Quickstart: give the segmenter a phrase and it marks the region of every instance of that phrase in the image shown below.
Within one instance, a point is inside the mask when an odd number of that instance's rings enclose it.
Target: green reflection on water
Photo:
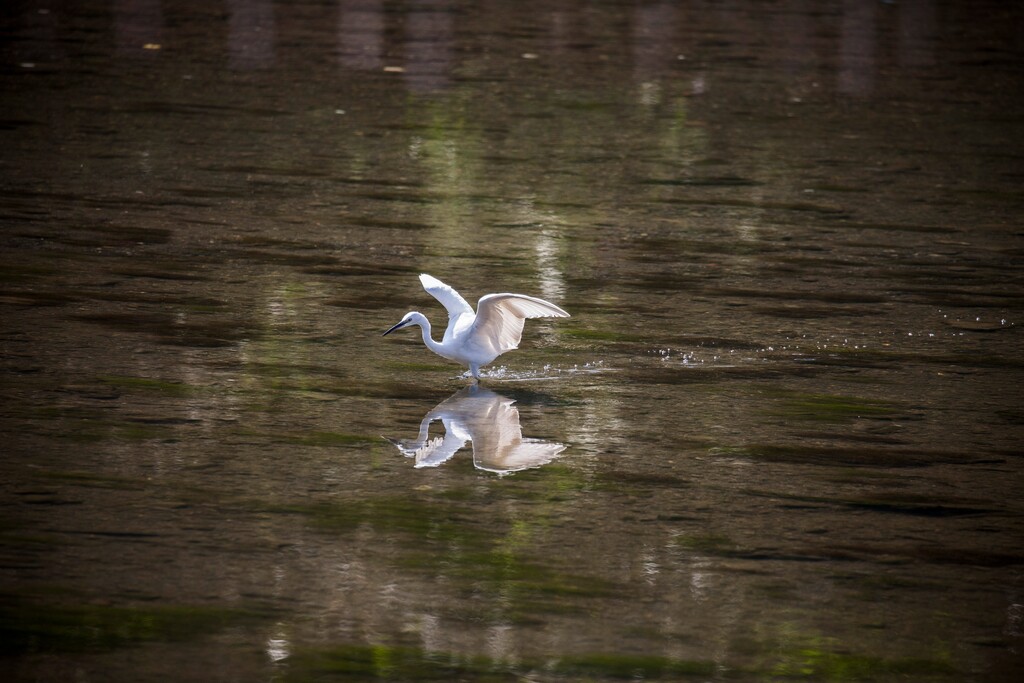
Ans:
[[[704,677],[714,674],[717,667],[713,662],[703,661],[678,660],[659,656],[618,654],[601,654],[580,655],[562,658],[554,667],[555,672],[561,675],[635,680],[686,677]]]
[[[256,607],[234,608],[188,605],[118,606],[83,604],[46,604],[10,594],[0,596],[0,655],[18,655],[51,652],[96,652],[148,642],[193,640],[236,626],[261,622],[274,616],[270,610]]]
[[[653,655],[596,653],[504,662],[480,655],[468,656],[446,652],[430,652],[414,647],[345,644],[320,648],[298,649],[287,662],[286,680],[458,680],[491,681],[551,679],[594,680],[704,680],[716,674],[725,680],[771,680],[848,681],[896,680],[908,677],[947,680],[959,673],[943,657],[888,659],[849,652],[833,639],[794,636],[784,641],[751,645],[758,651],[758,663],[725,670],[713,661],[678,659]]]
[[[519,676],[512,671],[500,669],[486,657],[459,657],[445,653],[429,653],[417,648],[376,645],[341,645],[328,648],[299,650],[289,659],[286,680],[294,681],[319,680],[439,680],[510,681],[519,680]]]
[[[780,400],[771,412],[793,419],[826,422],[842,422],[862,418],[884,418],[898,415],[900,408],[895,402],[861,397],[780,391],[776,393]]]
[[[413,494],[393,497],[387,496],[341,503],[327,502],[271,507],[270,512],[302,514],[313,527],[328,533],[374,532],[377,542],[394,550],[391,562],[402,569],[444,576],[453,580],[461,592],[484,599],[474,607],[478,619],[481,608],[487,617],[507,623],[533,622],[542,614],[574,612],[587,613],[593,600],[626,597],[628,588],[615,582],[561,567],[545,552],[544,543],[550,524],[572,486],[558,471],[532,482],[546,484],[542,489],[513,490],[514,486],[490,494],[489,512],[480,513],[481,493],[475,490],[458,489],[435,495]],[[457,607],[447,606],[450,611],[457,612]]]
[[[656,656],[620,654],[588,654],[560,657],[552,661],[531,660],[508,664],[483,656],[465,657],[454,653],[430,652],[411,647],[342,645],[327,648],[300,650],[289,662],[288,680],[307,680],[310,676],[320,680],[456,680],[495,681],[518,680],[541,672],[561,678],[570,677],[574,680],[599,680],[616,679],[633,680],[700,677],[711,675],[717,670],[713,662],[680,660]]]
[[[836,639],[792,632],[783,629],[768,643],[761,643],[759,647],[766,653],[762,657],[760,667],[765,674],[786,680],[859,681],[902,679],[908,677],[948,678],[956,674],[957,670],[948,662],[948,653],[937,653],[933,658],[923,657],[889,659],[852,652]]]

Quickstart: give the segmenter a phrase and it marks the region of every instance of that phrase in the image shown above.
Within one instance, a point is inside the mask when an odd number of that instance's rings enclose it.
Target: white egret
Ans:
[[[467,366],[474,378],[479,381],[479,368],[490,363],[501,354],[517,348],[520,343],[525,319],[541,317],[569,317],[568,313],[556,305],[538,298],[515,293],[496,293],[486,295],[479,299],[476,312],[456,290],[428,274],[420,274],[420,280],[424,289],[447,308],[449,318],[448,325],[441,342],[434,341],[431,335],[431,324],[424,315],[416,311],[408,312],[401,321],[386,331],[384,335],[411,325],[421,326],[423,342],[430,350],[445,358]]]

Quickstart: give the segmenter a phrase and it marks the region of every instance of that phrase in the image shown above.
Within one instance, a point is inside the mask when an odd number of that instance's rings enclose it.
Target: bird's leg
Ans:
[[[476,383],[479,384],[480,382],[480,376],[479,371],[480,373],[479,365],[471,364],[470,367],[470,371]]]

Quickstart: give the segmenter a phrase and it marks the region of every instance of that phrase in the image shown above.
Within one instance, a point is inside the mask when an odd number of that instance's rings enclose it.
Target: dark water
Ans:
[[[6,2],[0,12],[0,170],[2,407],[0,411],[0,671],[6,680],[626,680],[1010,681],[1024,663],[1022,317],[1024,305],[1023,11],[1010,2],[931,2],[495,2],[33,2]],[[573,318],[528,323],[523,348],[492,365],[479,391],[410,333],[379,336],[411,308],[443,322],[443,310],[417,286],[420,271],[445,279],[473,301],[488,291],[521,291],[558,302]]]

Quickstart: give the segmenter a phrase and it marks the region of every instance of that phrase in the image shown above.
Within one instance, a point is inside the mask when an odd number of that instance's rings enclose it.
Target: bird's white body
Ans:
[[[432,351],[443,357],[468,367],[474,378],[479,379],[479,368],[492,362],[503,353],[518,348],[521,338],[525,319],[540,317],[569,317],[568,313],[559,307],[542,299],[521,294],[499,293],[485,295],[478,302],[476,312],[455,289],[427,274],[420,274],[420,280],[425,290],[443,304],[450,318],[442,340],[438,342],[432,338],[430,321],[422,314],[413,310],[384,334],[412,325],[420,325],[424,344]]]

